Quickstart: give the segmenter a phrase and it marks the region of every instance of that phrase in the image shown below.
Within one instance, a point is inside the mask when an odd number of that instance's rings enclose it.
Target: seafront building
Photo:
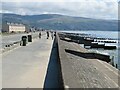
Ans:
[[[13,32],[25,32],[26,30],[26,29],[25,25],[16,23],[11,23],[5,22],[7,23],[3,23],[2,28],[2,32],[10,32],[8,33]]]

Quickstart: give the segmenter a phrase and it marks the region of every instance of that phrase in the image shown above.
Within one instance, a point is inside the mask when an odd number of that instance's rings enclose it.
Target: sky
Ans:
[[[81,17],[85,17],[99,19],[118,19],[118,1],[120,1],[120,0],[33,0],[11,0],[13,1],[7,0],[2,0],[2,10],[1,8],[0,13],[11,13],[23,15],[31,15],[48,14],[59,14],[71,16]]]

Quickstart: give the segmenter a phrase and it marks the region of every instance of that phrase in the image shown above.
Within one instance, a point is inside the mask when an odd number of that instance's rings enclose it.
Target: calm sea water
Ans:
[[[119,38],[120,32],[116,31],[63,31],[65,32],[76,33],[80,33],[91,34],[93,36],[105,38],[111,38],[119,41],[120,42],[120,36]],[[115,65],[118,64],[118,68],[120,69],[120,43],[116,43],[118,44],[116,44],[118,48],[115,50],[110,50],[96,49],[92,49],[93,51],[97,51],[96,50],[103,53],[108,53],[109,55],[114,57],[114,63]]]

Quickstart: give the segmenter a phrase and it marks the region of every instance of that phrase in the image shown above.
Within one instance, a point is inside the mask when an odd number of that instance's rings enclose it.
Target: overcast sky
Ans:
[[[12,13],[24,15],[30,15],[47,14],[59,14],[72,16],[83,17],[93,18],[102,19],[117,19],[118,17],[118,1],[120,0],[33,0],[35,1],[31,0],[12,0],[12,2],[9,2],[9,0],[2,0],[2,10],[0,12],[5,13]]]

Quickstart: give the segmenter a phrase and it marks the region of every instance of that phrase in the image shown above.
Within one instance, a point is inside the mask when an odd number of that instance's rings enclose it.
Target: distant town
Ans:
[[[33,32],[41,30],[34,27],[31,27],[31,28],[24,24],[20,23],[18,23],[6,22],[7,23],[3,23],[2,26],[2,33],[21,33],[26,32],[27,33],[32,31]]]

